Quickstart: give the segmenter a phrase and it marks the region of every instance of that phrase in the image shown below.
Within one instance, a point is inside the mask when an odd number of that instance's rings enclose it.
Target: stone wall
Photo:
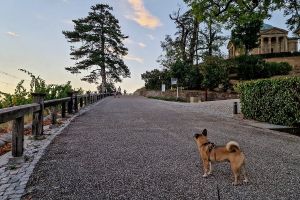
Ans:
[[[191,97],[196,97],[198,98],[193,98],[200,101],[204,101],[205,99],[205,91],[193,90],[179,90],[179,98],[186,100],[188,102],[190,102]],[[172,97],[176,98],[176,90],[174,91],[169,90],[165,92],[158,91],[154,90],[141,90],[135,95],[138,95],[148,97]],[[234,99],[238,99],[239,97],[237,93],[217,92],[212,91],[208,91],[208,101],[219,100]]]

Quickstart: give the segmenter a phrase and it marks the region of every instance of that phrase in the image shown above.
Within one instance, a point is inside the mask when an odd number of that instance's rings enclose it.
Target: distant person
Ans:
[[[125,96],[127,93],[127,91],[125,89],[124,92],[123,92]]]
[[[117,94],[117,90],[115,89],[113,90],[114,98],[116,98]]]
[[[117,93],[118,98],[120,98],[121,92],[121,87],[119,85]]]

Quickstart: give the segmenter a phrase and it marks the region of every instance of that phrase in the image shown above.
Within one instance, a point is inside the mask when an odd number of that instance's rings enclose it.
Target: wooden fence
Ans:
[[[5,123],[9,121],[13,121],[12,132],[12,154],[15,158],[23,155],[24,145],[24,116],[28,114],[32,114],[33,118],[32,123],[32,134],[35,138],[43,135],[43,113],[45,108],[50,107],[54,107],[61,106],[61,117],[65,119],[67,110],[68,114],[76,113],[81,108],[94,103],[110,95],[111,94],[105,93],[92,93],[84,95],[78,95],[73,92],[69,93],[69,97],[66,98],[44,101],[45,94],[33,93],[33,103],[31,104],[16,106],[8,108],[0,109],[0,124]],[[52,124],[56,124],[57,112],[55,111],[51,113],[52,117]]]

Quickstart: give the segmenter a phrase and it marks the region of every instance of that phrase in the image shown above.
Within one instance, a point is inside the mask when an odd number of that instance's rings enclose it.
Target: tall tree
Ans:
[[[243,47],[245,50],[245,54],[248,55],[249,51],[259,46],[258,40],[259,38],[259,33],[261,28],[263,24],[263,20],[258,17],[259,18],[251,18],[251,20],[246,21],[246,20],[237,24],[232,30],[231,35],[231,40],[236,46]]]
[[[223,45],[226,38],[220,35],[221,31],[221,26],[210,18],[201,21],[189,10],[181,15],[180,8],[178,11],[173,13],[170,18],[176,25],[177,30],[174,35],[174,39],[169,35],[165,36],[165,41],[161,42],[161,46],[163,50],[163,53],[160,57],[160,62],[164,67],[168,68],[178,61],[185,63],[191,66],[194,64],[198,64],[198,60],[204,56],[202,55],[212,55],[219,51],[219,47]]]
[[[104,91],[108,81],[117,82],[122,82],[121,76],[122,78],[130,77],[130,71],[123,61],[123,57],[127,55],[128,49],[123,45],[123,40],[129,37],[121,34],[121,29],[119,25],[119,21],[113,16],[111,12],[113,8],[106,4],[98,4],[91,7],[91,12],[89,12],[87,17],[78,19],[73,21],[75,24],[74,31],[63,31],[63,33],[70,43],[76,43],[76,46],[71,46],[71,53],[72,59],[76,60],[75,66],[65,68],[72,73],[81,73],[82,70],[89,70],[90,73],[82,78],[81,80],[96,84],[101,77],[102,81],[102,91]]]
[[[285,4],[284,5],[285,9],[284,10],[284,15],[289,17],[286,22],[290,30],[294,31],[300,29],[300,0],[287,0]]]
[[[205,56],[209,56],[218,55],[220,54],[220,48],[228,38],[222,35],[221,36],[222,30],[222,29],[221,25],[214,20],[210,15],[208,18],[202,20],[200,24],[199,32],[199,36],[198,49],[196,50],[199,50],[201,54],[201,59]]]

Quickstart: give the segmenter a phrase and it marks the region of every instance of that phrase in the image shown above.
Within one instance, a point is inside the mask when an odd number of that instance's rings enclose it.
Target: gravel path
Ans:
[[[247,126],[243,121],[217,115],[213,112],[207,112],[197,104],[188,104],[168,102],[147,99],[140,97],[128,97],[114,98],[110,97],[93,110],[76,118],[64,132],[55,139],[37,165],[27,187],[28,194],[24,199],[31,197],[35,199],[153,199],[217,199],[217,186],[220,190],[220,199],[300,199],[300,138]],[[202,178],[202,168],[197,149],[192,137],[194,133],[202,130],[207,127],[210,140],[217,144],[221,145],[233,139],[238,141],[246,155],[248,174],[251,182],[247,185],[231,186],[232,176],[228,163],[219,163],[214,166],[214,175],[206,179]]]

